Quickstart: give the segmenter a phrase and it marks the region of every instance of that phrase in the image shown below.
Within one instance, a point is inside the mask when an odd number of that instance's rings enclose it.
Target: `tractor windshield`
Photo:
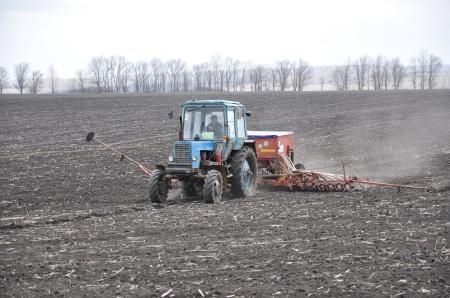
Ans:
[[[224,110],[223,106],[203,106],[196,106],[186,107],[184,113],[183,136],[183,140],[222,140],[224,135]]]

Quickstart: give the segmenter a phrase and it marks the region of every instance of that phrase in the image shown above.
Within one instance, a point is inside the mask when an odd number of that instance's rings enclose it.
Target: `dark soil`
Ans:
[[[150,205],[145,176],[137,169],[103,147],[85,142],[86,134],[94,130],[97,137],[153,169],[155,164],[166,161],[171,145],[177,136],[178,118],[168,119],[169,110],[179,115],[181,103],[192,96],[188,94],[105,96],[100,95],[32,96],[0,96],[0,296],[199,296],[241,297],[282,296],[437,296],[448,297],[450,293],[449,237],[450,217],[450,91],[400,92],[335,92],[285,93],[199,94],[198,98],[233,98],[243,102],[254,113],[248,123],[251,130],[293,130],[296,135],[296,156],[307,168],[340,173],[343,161],[352,175],[399,183],[436,187],[440,191],[433,193],[374,188],[352,193],[328,193],[273,191],[259,191],[253,198],[227,199],[216,205],[186,200],[177,192],[172,193],[167,206]]]

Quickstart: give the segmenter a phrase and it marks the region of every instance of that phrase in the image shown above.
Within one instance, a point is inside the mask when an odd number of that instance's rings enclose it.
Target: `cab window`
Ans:
[[[219,140],[223,139],[224,133],[224,111],[222,107],[214,107],[195,106],[191,107],[186,107],[184,114],[183,133],[183,139],[188,140]]]
[[[237,137],[240,138],[246,138],[246,131],[244,117],[244,112],[242,107],[240,107],[236,109],[236,119],[237,133]]]
[[[227,121],[229,132],[229,137],[232,139],[236,138],[235,119],[235,112],[234,108],[229,108],[227,112]]]

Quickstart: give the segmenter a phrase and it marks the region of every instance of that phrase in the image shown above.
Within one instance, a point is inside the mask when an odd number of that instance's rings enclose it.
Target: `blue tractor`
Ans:
[[[172,181],[177,180],[181,182],[183,194],[190,197],[195,196],[200,196],[208,203],[217,203],[221,201],[223,193],[230,188],[232,195],[236,197],[244,197],[252,195],[256,188],[258,170],[255,146],[255,140],[248,140],[247,129],[247,117],[251,115],[241,103],[227,100],[190,100],[183,104],[180,119],[179,139],[174,145],[167,164],[157,166],[157,170],[153,171],[150,177],[149,188],[151,202],[164,204],[167,200],[169,190],[173,185]]]

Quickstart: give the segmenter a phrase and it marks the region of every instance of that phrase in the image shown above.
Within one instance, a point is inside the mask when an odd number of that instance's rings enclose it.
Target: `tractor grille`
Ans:
[[[180,144],[175,144],[175,160],[173,160],[177,163],[191,163],[191,147],[189,143],[178,143]]]

